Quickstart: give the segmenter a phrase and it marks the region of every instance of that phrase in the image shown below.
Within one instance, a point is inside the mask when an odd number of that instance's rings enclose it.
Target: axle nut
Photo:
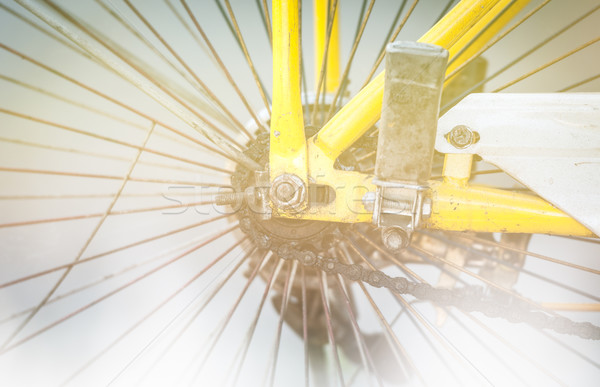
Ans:
[[[276,177],[274,180],[270,190],[270,196],[273,203],[277,208],[284,210],[299,210],[305,202],[306,194],[306,188],[302,180],[298,176],[291,174],[283,174]]]
[[[410,241],[410,237],[408,233],[401,228],[397,227],[387,227],[382,230],[382,239],[385,247],[392,251],[396,252],[401,250],[408,246]]]
[[[288,202],[292,200],[294,197],[295,190],[294,185],[288,182],[281,182],[277,187],[275,194],[275,195],[279,201],[280,200],[284,202]]]

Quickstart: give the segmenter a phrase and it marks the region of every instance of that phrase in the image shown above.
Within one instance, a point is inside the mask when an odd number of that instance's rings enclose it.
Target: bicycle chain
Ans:
[[[511,295],[502,299],[485,295],[485,289],[480,286],[468,286],[454,289],[436,288],[426,283],[415,282],[405,277],[391,277],[379,270],[371,270],[358,264],[346,264],[334,258],[326,258],[308,250],[300,250],[297,246],[286,243],[272,245],[272,241],[261,238],[247,225],[245,232],[252,236],[260,247],[275,249],[279,257],[286,259],[293,259],[304,265],[317,268],[329,274],[339,274],[351,281],[361,281],[375,287],[383,287],[398,295],[410,295],[420,300],[432,302],[440,306],[453,306],[465,312],[479,312],[489,317],[496,318],[502,318],[513,323],[525,323],[535,328],[552,330],[559,333],[577,336],[585,339],[600,340],[600,328],[588,322],[576,322],[563,316],[553,315],[541,310],[535,310],[530,303]],[[267,154],[269,139],[268,134],[261,134],[250,144],[247,155],[255,160],[259,160]],[[247,185],[251,173],[243,168],[238,168],[232,178],[232,182],[235,187]],[[362,145],[374,147],[376,143],[367,137]]]
[[[498,298],[488,297],[484,294],[484,288],[480,286],[467,286],[462,288],[450,289],[436,288],[426,283],[415,282],[404,277],[391,277],[381,271],[368,269],[358,264],[348,264],[341,262],[335,258],[326,258],[307,250],[301,250],[291,245],[281,245],[277,250],[278,256],[284,259],[294,259],[305,266],[317,268],[329,274],[339,274],[351,281],[361,281],[377,288],[386,288],[397,295],[410,295],[420,300],[432,302],[440,306],[454,306],[465,312],[480,312],[489,317],[496,318],[502,318],[513,323],[525,323],[535,328],[552,330],[559,333],[577,336],[585,339],[600,340],[600,328],[588,322],[577,322],[563,316],[551,315],[546,312],[534,309],[529,303],[510,295],[502,304]]]

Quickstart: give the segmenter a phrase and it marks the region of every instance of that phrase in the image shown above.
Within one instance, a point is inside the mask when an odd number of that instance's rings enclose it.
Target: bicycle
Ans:
[[[591,383],[597,374],[596,343],[527,327],[522,322],[532,306],[553,317],[552,309],[579,311],[573,318],[597,323],[597,304],[579,300],[596,300],[593,231],[579,222],[597,219],[589,207],[576,220],[511,179],[502,190],[491,191],[467,184],[469,177],[484,178],[507,171],[530,182],[486,151],[489,135],[481,125],[458,128],[451,118],[467,101],[462,94],[481,88],[487,63],[474,59],[546,7],[545,0],[524,13],[527,1],[464,1],[439,5],[445,17],[422,38],[451,51],[442,111],[459,104],[440,120],[436,148],[448,154],[443,171],[439,154],[434,160],[432,180],[424,186],[419,179],[397,186],[379,178],[376,139],[385,75],[379,75],[348,101],[350,67],[376,8],[366,0],[360,10],[348,64],[340,71],[339,1],[315,1],[315,94],[308,93],[306,60],[302,62],[298,2],[245,4],[258,11],[264,27],[262,42],[273,51],[274,67],[292,70],[275,72],[271,98],[253,52],[256,47],[230,1],[211,5],[232,32],[229,44],[242,48],[237,59],[248,65],[247,86],[224,63],[231,50],[222,50],[208,38],[211,21],[191,2],[167,2],[159,7],[97,1],[95,8],[17,1],[31,12],[64,35],[45,31],[41,37],[61,52],[60,64],[83,64],[101,78],[41,62],[14,47],[2,44],[3,51],[27,66],[15,72],[31,74],[31,81],[3,74],[3,82],[32,100],[43,114],[35,115],[7,99],[1,109],[6,122],[32,130],[21,137],[2,137],[3,144],[44,158],[44,166],[24,153],[5,159],[1,170],[16,184],[3,184],[5,206],[19,210],[18,204],[65,200],[69,207],[38,208],[34,218],[22,217],[23,211],[6,211],[1,226],[6,241],[30,234],[53,264],[33,269],[16,266],[2,279],[2,291],[21,299],[1,322],[8,325],[0,357],[9,383],[80,383],[163,384],[171,382],[261,384],[283,383],[292,374],[296,383],[404,384]],[[153,12],[167,11],[214,63],[236,99],[223,103],[210,77],[200,77],[164,29]],[[526,250],[531,236],[510,232],[564,234],[577,240],[560,239],[563,245],[576,242],[590,247],[589,259],[566,260]],[[87,356],[48,347],[58,359],[51,367],[67,368],[58,375],[28,375],[22,370],[24,359],[45,354],[44,340],[88,341]],[[89,331],[101,335],[98,340],[71,332],[93,322],[80,321],[95,307],[114,297],[122,302],[110,305],[111,315],[93,314],[108,327]],[[419,1],[401,2],[385,42],[395,39],[418,9]],[[420,282],[448,289],[465,288],[464,299],[483,300],[481,309],[468,305],[452,310],[457,292],[438,293]],[[70,97],[37,85],[35,76],[42,77],[40,68],[60,78]],[[491,305],[521,305],[525,311],[507,319],[481,318],[481,312],[494,315]],[[88,12],[111,21],[119,41],[77,16]],[[548,349],[562,360],[539,361],[517,346],[522,342]],[[196,331],[202,335],[211,321],[204,347],[185,346],[180,338]],[[46,250],[50,237],[69,239],[81,233],[84,242]],[[593,16],[598,7],[588,7],[555,36]],[[230,295],[223,287],[239,287],[221,322],[220,302]],[[200,253],[211,247],[220,255],[201,266],[187,258],[205,259]],[[530,304],[549,290],[561,290],[553,303]],[[570,55],[584,53],[598,38],[565,50]],[[38,246],[20,244],[18,257],[33,257]],[[506,350],[533,364],[535,371],[523,370]],[[16,8],[2,4],[3,13],[21,23]],[[471,174],[473,153],[501,168],[480,163]],[[164,62],[153,69],[144,58],[151,53]],[[115,73],[143,91],[124,89]],[[490,350],[473,330],[498,343]],[[387,291],[414,287],[408,298]],[[595,74],[561,89],[594,82]],[[191,209],[203,215],[214,215],[214,203],[222,213],[197,220]],[[378,51],[368,79],[384,59]],[[76,307],[63,301],[69,297],[82,297]],[[576,360],[577,378],[564,359]],[[486,203],[467,204],[483,192]],[[257,338],[267,334],[269,348],[265,350]],[[28,184],[51,193],[31,194]],[[557,193],[535,184],[537,194]],[[201,182],[187,177],[202,168]],[[168,189],[160,193],[146,187],[158,184]],[[166,74],[179,76],[186,86],[175,83]],[[527,293],[527,300],[517,293],[524,282]],[[356,278],[379,289],[347,281]],[[463,216],[455,217],[457,197]],[[87,181],[71,188],[67,180]],[[60,133],[45,138],[47,127]],[[123,130],[107,133],[104,124]],[[78,189],[64,195],[58,187]],[[528,215],[513,214],[519,205]],[[174,284],[165,297],[159,290]],[[233,187],[235,194],[215,192]],[[246,319],[236,307],[248,311],[250,318]],[[369,225],[374,219],[384,233]],[[252,88],[253,100],[242,91]],[[196,158],[200,148],[207,159]],[[199,229],[209,234],[196,238]],[[492,206],[490,193],[498,193]]]

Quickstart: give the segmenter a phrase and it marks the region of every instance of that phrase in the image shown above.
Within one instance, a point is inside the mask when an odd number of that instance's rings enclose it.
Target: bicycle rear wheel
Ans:
[[[599,374],[598,343],[433,304],[329,276],[281,259],[260,244],[261,239],[240,230],[238,213],[215,204],[215,193],[228,189],[243,151],[259,162],[267,147],[259,133],[268,126],[271,84],[270,10],[268,2],[121,2],[100,0],[93,2],[60,1],[41,4],[50,15],[81,36],[109,62],[115,61],[133,78],[124,79],[79,45],[53,30],[17,4],[2,2],[0,137],[1,211],[0,334],[0,381],[7,385],[163,385],[167,384],[310,385],[352,384],[357,385],[593,385]],[[421,232],[407,253],[392,257],[371,227],[363,225],[334,232],[328,227],[277,224],[279,228],[303,234],[308,242],[332,232],[335,255],[356,263],[370,263],[392,275],[413,275],[435,285],[451,287],[482,283],[476,275],[578,321],[600,324],[598,267],[599,241],[537,235],[529,236]],[[597,91],[598,44],[589,45],[539,72],[535,70],[593,39],[600,14],[594,1],[555,1],[543,6],[485,53],[487,73],[479,87],[491,92],[530,72],[507,91]],[[339,2],[340,70],[348,68],[347,77],[314,96],[320,69],[312,49],[314,16],[312,2],[302,3],[302,23],[305,107],[323,99],[318,122],[326,118],[338,87],[340,104],[359,90],[396,29],[403,40],[417,40],[454,2],[410,1],[397,2]],[[479,182],[522,190],[511,178],[480,162],[475,177]],[[372,148],[356,146],[339,165],[368,171],[373,162]],[[473,87],[470,80],[445,97],[446,109]],[[515,23],[544,2],[535,2],[516,15]],[[159,93],[155,99],[148,96],[148,86]],[[323,73],[331,82],[333,69]]]

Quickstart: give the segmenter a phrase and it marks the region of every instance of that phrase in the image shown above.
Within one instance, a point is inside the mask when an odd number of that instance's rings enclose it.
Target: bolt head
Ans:
[[[287,182],[283,182],[277,186],[276,193],[277,199],[283,202],[288,202],[293,199],[295,191],[294,187],[291,183]]]
[[[447,141],[453,146],[458,149],[464,149],[477,142],[478,136],[476,132],[474,132],[468,127],[464,125],[456,125],[446,136]]]
[[[298,176],[291,174],[283,174],[276,177],[274,180],[270,190],[270,197],[276,207],[285,210],[299,210],[303,204],[306,196],[306,188],[302,180]]]
[[[382,230],[382,239],[385,246],[390,250],[395,251],[399,251],[408,246],[410,241],[410,237],[408,233],[402,229],[398,227],[390,227]]]

